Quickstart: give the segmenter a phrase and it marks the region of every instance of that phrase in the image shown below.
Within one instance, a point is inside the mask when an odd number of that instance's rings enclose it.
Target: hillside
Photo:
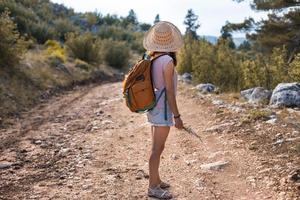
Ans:
[[[69,8],[52,2],[48,0],[4,0],[0,2],[0,22],[1,26],[0,31],[0,37],[5,39],[0,41],[0,51],[1,55],[0,60],[0,98],[1,102],[0,109],[0,126],[6,116],[18,116],[20,112],[26,110],[44,98],[53,95],[56,91],[60,91],[64,88],[70,88],[74,85],[96,79],[104,79],[102,81],[123,70],[127,70],[132,64],[132,59],[136,54],[140,54],[143,50],[141,43],[144,29],[151,26],[143,23],[138,23],[133,11],[129,12],[129,16],[124,18],[110,15],[104,16],[97,12],[77,13]]]

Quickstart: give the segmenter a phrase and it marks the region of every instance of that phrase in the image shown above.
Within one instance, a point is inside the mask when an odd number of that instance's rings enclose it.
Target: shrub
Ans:
[[[51,66],[55,66],[55,67],[59,65],[60,64],[64,63],[66,60],[66,54],[65,50],[57,41],[53,40],[48,40],[45,44],[46,48],[47,47],[46,51],[46,55],[48,59],[50,62]]]
[[[101,41],[93,36],[91,33],[86,33],[82,35],[78,35],[73,33],[71,33],[67,35],[67,39],[66,43],[67,49],[70,54],[73,58],[76,58],[84,61],[90,64],[97,64],[101,63],[101,57],[100,53],[101,49]]]
[[[119,69],[128,67],[130,55],[130,50],[127,46],[125,42],[115,41],[109,40],[105,40],[103,41],[102,50],[102,55],[104,60],[108,65]]]
[[[15,66],[20,60],[23,53],[25,52],[26,48],[26,43],[22,37],[20,37],[19,33],[16,29],[16,25],[12,22],[9,16],[9,13],[10,12],[6,11],[0,15],[0,39],[1,37],[0,44],[0,67]]]
[[[87,63],[79,59],[76,59],[75,62],[75,67],[88,71],[90,69],[90,65]]]
[[[67,19],[60,18],[54,21],[54,28],[57,36],[59,40],[65,41],[67,33],[75,32],[79,32],[79,28],[74,25],[71,21]]]
[[[292,81],[299,81],[300,79],[300,54],[298,54],[290,65],[289,74],[290,78],[291,76]]]
[[[47,40],[56,38],[55,37],[55,32],[54,28],[49,26],[47,23],[43,22],[39,22],[37,23],[33,22],[28,24],[30,28],[29,35],[34,38],[40,44],[44,44]]]

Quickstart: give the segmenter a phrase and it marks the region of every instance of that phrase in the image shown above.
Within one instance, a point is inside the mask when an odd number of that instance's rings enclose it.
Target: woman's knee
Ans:
[[[159,155],[163,152],[165,145],[162,145],[158,146],[152,147],[152,154]]]

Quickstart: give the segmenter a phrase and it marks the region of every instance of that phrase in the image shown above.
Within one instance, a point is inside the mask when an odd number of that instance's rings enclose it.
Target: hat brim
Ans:
[[[143,43],[144,48],[148,51],[157,52],[176,52],[180,50],[180,49],[184,44],[183,38],[180,31],[176,26],[169,22],[163,21],[162,21],[158,23],[166,23],[171,27],[173,40],[171,41],[173,42],[163,45],[161,45],[154,43],[153,39],[154,29],[155,25],[151,27],[147,33],[146,33],[144,38]]]

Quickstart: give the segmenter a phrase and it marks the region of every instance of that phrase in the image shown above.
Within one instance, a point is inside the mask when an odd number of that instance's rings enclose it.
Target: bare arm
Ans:
[[[174,67],[173,62],[169,62],[166,67],[164,71],[164,77],[166,86],[166,90],[167,100],[170,107],[175,117],[179,115],[179,111],[177,105],[175,93],[174,88],[174,81],[173,77],[174,73]]]
[[[166,90],[167,100],[170,107],[174,115],[175,116],[179,116],[179,117],[175,118],[175,127],[179,129],[182,129],[183,127],[183,123],[180,117],[175,94],[174,81],[173,77],[174,73],[174,66],[173,62],[169,62],[165,69],[164,73],[164,77],[166,85]]]

